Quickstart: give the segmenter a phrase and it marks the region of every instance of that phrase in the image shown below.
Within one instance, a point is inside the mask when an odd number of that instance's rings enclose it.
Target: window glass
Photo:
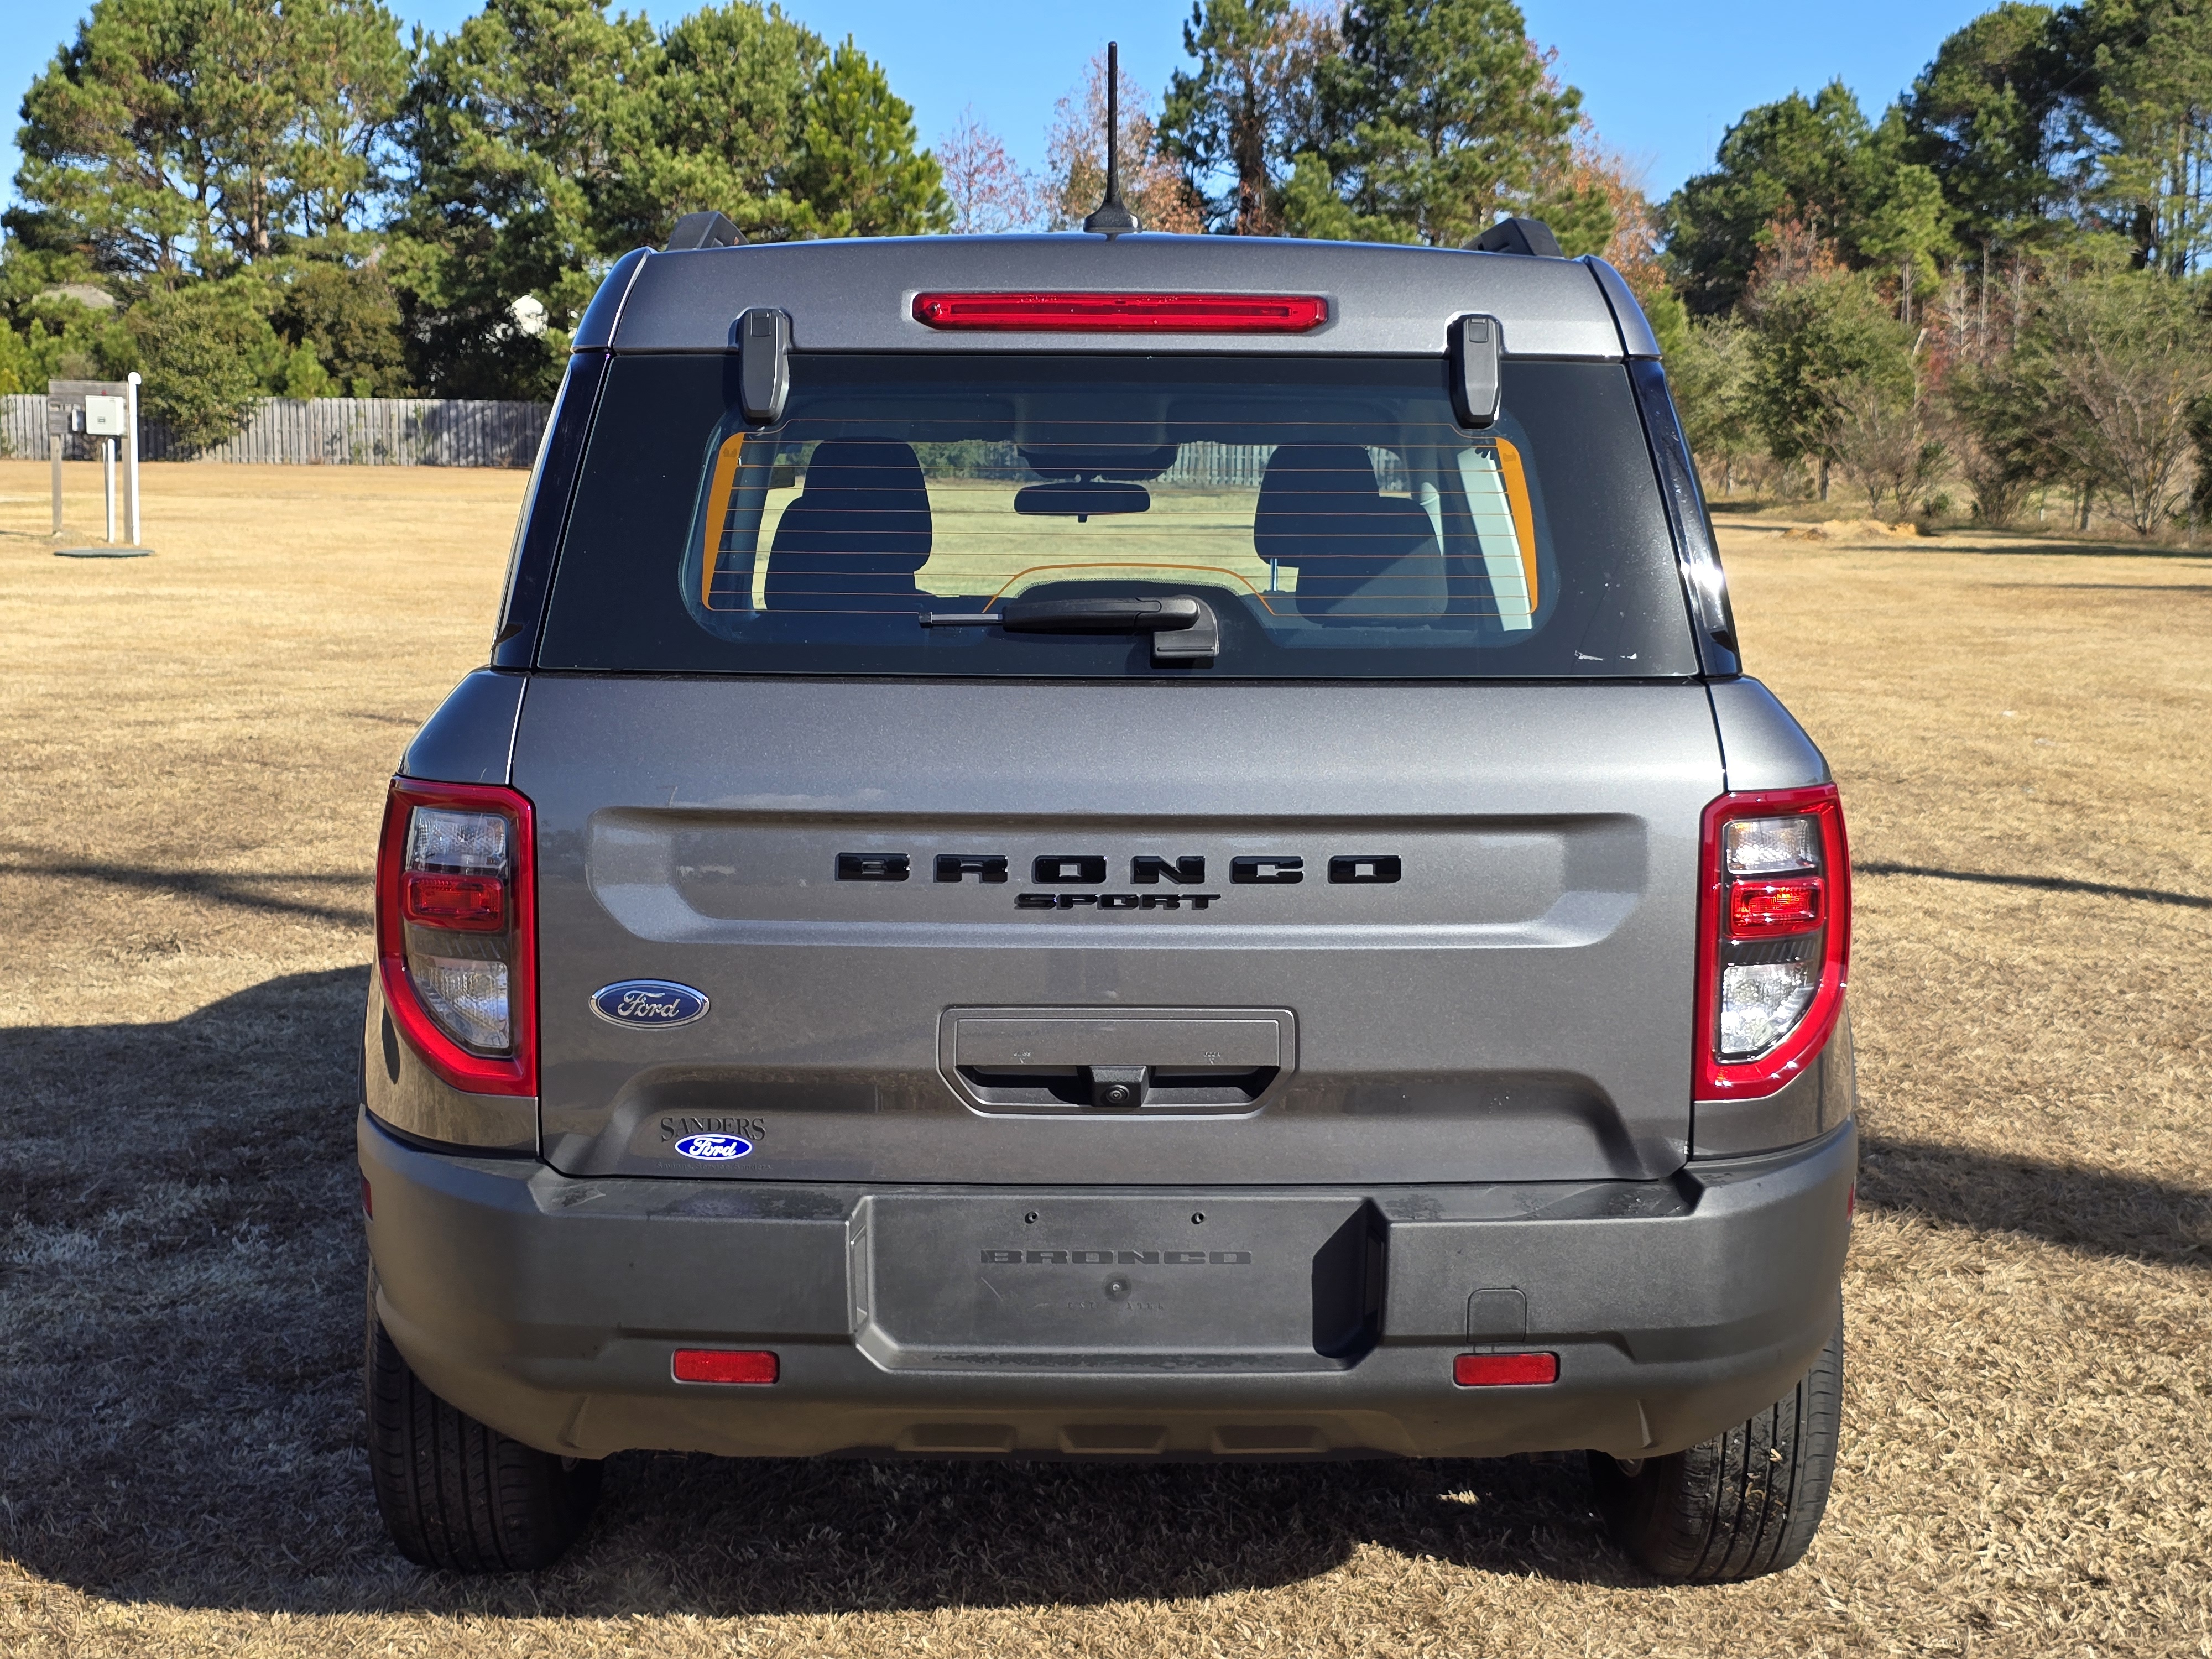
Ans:
[[[1679,578],[1625,371],[1619,364],[1508,362],[1498,425],[1470,433],[1454,419],[1442,360],[1016,355],[798,355],[784,421],[771,429],[749,428],[734,405],[734,362],[702,358],[617,360],[587,453],[540,659],[547,665],[775,672],[1348,677],[1674,675],[1696,672]],[[1215,615],[1221,644],[1212,660],[1158,662],[1146,637],[1098,632],[1032,633],[1000,624],[1010,601],[1195,596]]]

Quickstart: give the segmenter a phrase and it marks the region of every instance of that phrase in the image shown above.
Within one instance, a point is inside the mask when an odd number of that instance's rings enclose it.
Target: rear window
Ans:
[[[542,667],[656,672],[1310,678],[1669,677],[1698,672],[1674,557],[1626,373],[1621,364],[1507,361],[1498,423],[1472,434],[1455,422],[1443,359],[990,354],[793,355],[786,418],[774,428],[748,428],[738,408],[735,356],[619,357],[611,366],[574,500],[538,659]],[[1218,655],[1162,661],[1145,635],[1029,631],[987,621],[1016,601],[1102,601],[1194,596],[1218,620]]]

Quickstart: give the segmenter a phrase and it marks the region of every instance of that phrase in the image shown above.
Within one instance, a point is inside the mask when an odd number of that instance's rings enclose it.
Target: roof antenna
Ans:
[[[1082,228],[1085,233],[1103,234],[1109,238],[1140,230],[1136,218],[1121,200],[1118,172],[1118,42],[1109,41],[1107,54],[1107,157],[1105,192],[1101,204],[1084,221]]]

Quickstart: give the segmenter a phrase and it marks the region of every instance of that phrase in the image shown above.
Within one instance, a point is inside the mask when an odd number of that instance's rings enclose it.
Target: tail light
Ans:
[[[1850,866],[1844,817],[1834,785],[1801,789],[1729,794],[1711,803],[1704,813],[1697,1001],[1696,1098],[1709,1100],[1755,1098],[1776,1092],[1797,1075],[1828,1041],[1839,1018],[1846,981],[1850,939]]]
[[[385,1001],[399,1031],[434,1073],[456,1089],[478,1093],[528,1097],[537,1092],[533,835],[530,802],[505,787],[420,783],[402,778],[391,784],[375,876],[379,970]]]
[[[1328,319],[1328,301],[1316,295],[1174,295],[1111,292],[918,293],[911,307],[915,319],[935,329],[1066,332],[1150,333],[1291,334],[1309,332]]]

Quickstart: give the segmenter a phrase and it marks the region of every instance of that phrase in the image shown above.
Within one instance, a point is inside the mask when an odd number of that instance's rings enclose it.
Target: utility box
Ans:
[[[66,440],[72,434],[91,437],[126,437],[132,388],[128,382],[52,380],[47,386],[47,428],[50,438]],[[94,425],[95,404],[104,410],[101,425]]]
[[[123,437],[128,430],[129,400],[126,396],[89,393],[84,398],[84,431],[88,436]]]

